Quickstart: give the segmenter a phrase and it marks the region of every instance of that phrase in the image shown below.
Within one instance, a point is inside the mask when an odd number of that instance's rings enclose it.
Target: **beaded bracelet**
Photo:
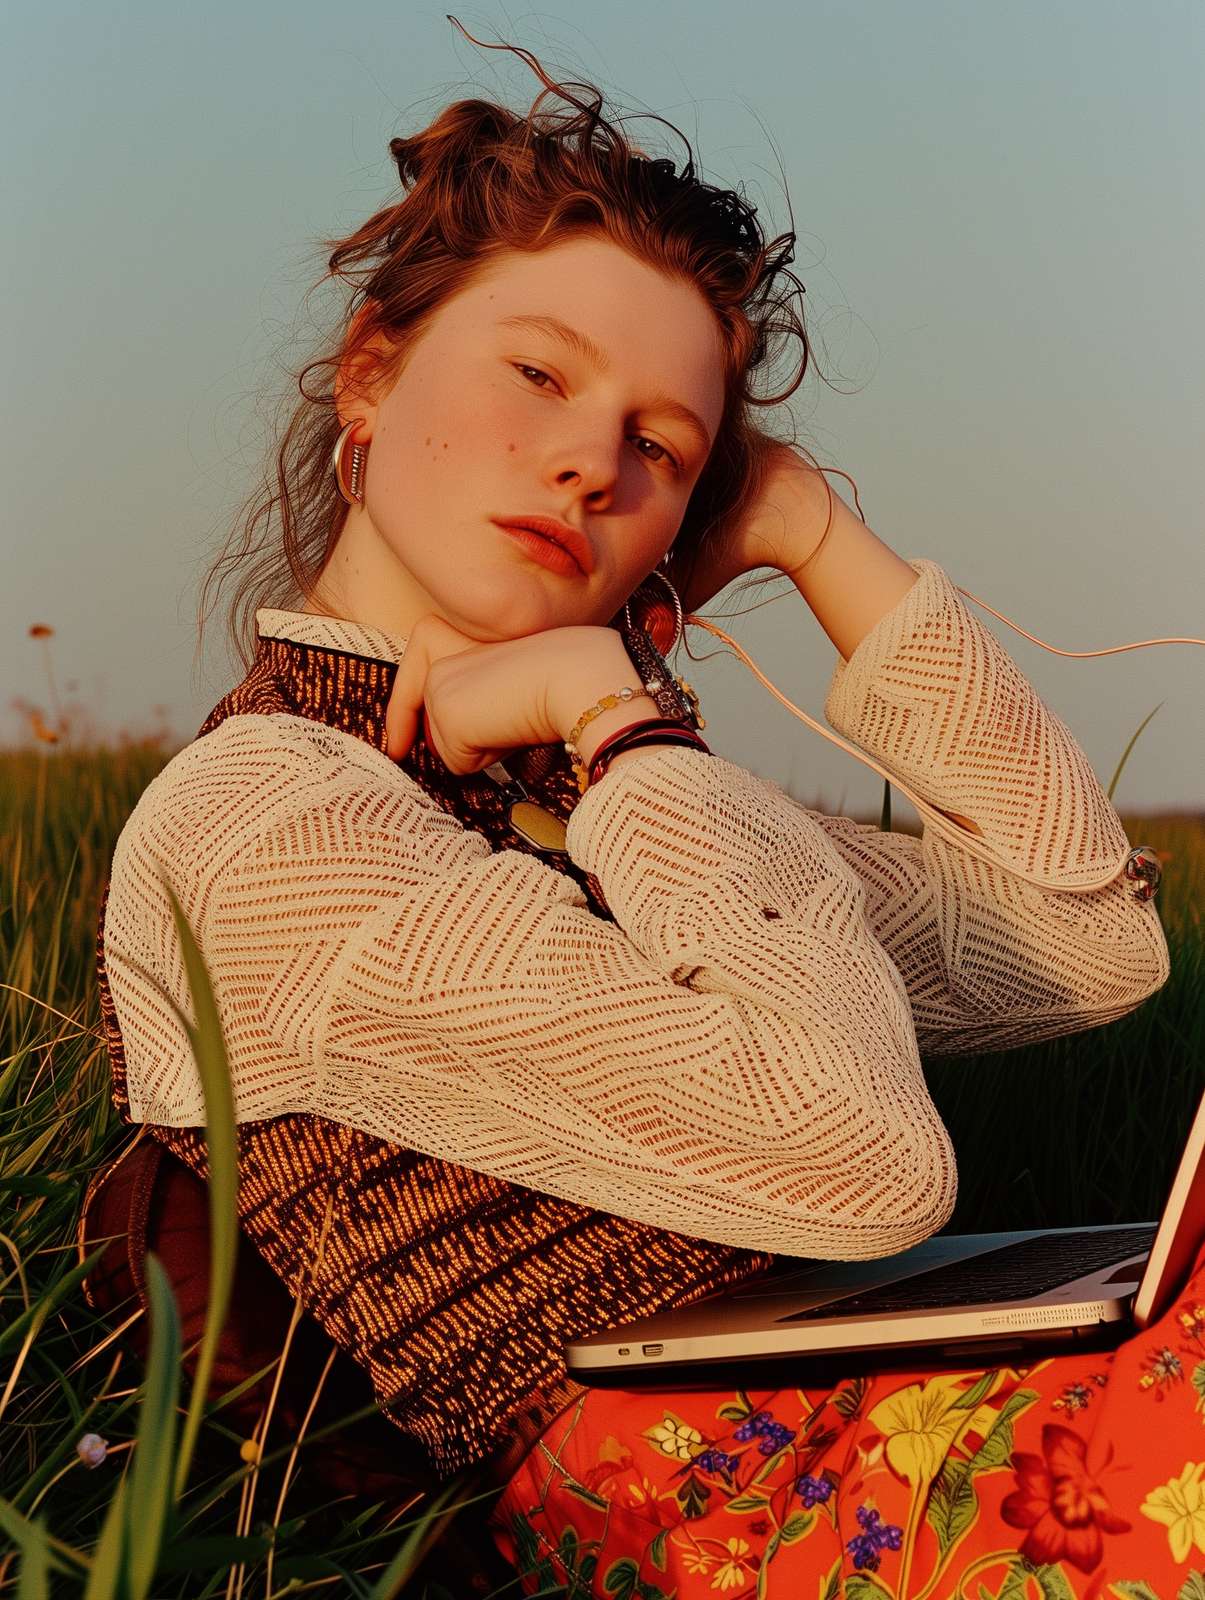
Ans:
[[[577,742],[585,728],[600,715],[622,703],[626,703],[637,698],[651,698],[646,689],[634,689],[626,686],[615,693],[604,696],[584,712],[566,738],[565,747],[568,753],[574,753]]]
[[[622,729],[601,744],[590,762],[588,780],[590,786],[598,782],[608,771],[614,759],[624,752],[651,746],[682,746],[710,754],[710,749],[698,734],[677,720],[651,719]]]
[[[606,711],[638,698],[652,698],[645,688],[635,689],[626,686],[615,693],[601,697],[598,702],[584,711],[565,741],[564,748],[570,756],[574,772],[578,782],[580,792],[584,794],[589,786],[588,769],[576,747],[583,730],[594,720]]]

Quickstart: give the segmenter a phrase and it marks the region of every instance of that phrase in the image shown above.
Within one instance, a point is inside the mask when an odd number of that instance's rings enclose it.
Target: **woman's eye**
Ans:
[[[638,452],[644,455],[646,459],[658,463],[664,460],[676,466],[676,462],[665,448],[653,440],[642,436],[633,436],[631,441],[636,447]]]
[[[518,371],[530,382],[535,386],[541,388],[556,387],[551,377],[540,369],[522,364],[516,364]]]

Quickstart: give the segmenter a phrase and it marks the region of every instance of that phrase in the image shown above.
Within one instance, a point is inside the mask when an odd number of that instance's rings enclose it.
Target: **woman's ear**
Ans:
[[[379,323],[379,305],[370,301],[356,313],[349,326],[335,377],[334,396],[337,414],[343,426],[357,419],[365,425],[356,434],[357,442],[367,445],[372,438],[379,401],[388,383],[393,363],[398,353],[397,341]]]

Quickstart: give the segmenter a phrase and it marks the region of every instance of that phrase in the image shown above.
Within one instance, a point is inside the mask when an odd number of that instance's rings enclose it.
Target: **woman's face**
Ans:
[[[332,564],[341,590],[363,620],[381,621],[384,591],[395,596],[388,621],[400,632],[431,610],[480,641],[513,638],[559,626],[605,623],[666,552],[675,535],[721,419],[724,401],[722,355],[717,321],[699,292],[690,284],[664,276],[609,242],[587,236],[536,254],[511,253],[494,262],[432,318],[391,385],[368,405],[348,390],[339,404],[342,419],[364,418],[357,440],[370,440],[363,507],[353,507]],[[376,596],[347,593],[358,573],[376,586]]]

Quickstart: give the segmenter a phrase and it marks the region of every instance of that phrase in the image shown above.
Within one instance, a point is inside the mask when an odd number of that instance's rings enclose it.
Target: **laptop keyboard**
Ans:
[[[785,1322],[828,1319],[845,1315],[957,1307],[988,1303],[1026,1300],[1045,1293],[1086,1274],[1151,1250],[1157,1230],[1156,1224],[1145,1227],[1104,1229],[1080,1233],[1039,1235],[957,1263],[953,1263],[865,1293],[828,1302],[778,1320]]]

